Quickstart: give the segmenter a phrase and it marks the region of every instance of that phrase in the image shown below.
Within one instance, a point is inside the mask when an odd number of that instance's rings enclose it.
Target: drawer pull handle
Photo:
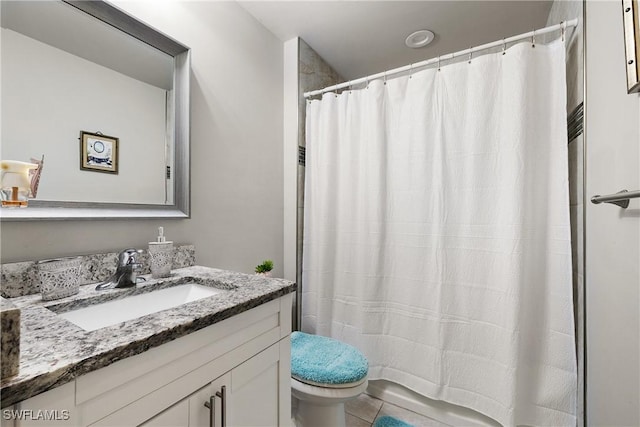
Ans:
[[[209,426],[211,427],[215,427],[215,395],[211,395],[213,396],[210,396],[209,401],[204,401],[204,406],[208,408],[210,412],[209,415]]]
[[[226,386],[222,386],[221,391],[217,392],[216,391],[216,396],[221,398],[221,419],[222,427],[226,427]]]

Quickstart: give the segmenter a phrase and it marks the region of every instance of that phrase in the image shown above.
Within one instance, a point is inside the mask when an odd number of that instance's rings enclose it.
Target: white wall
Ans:
[[[192,48],[191,133],[191,196],[192,218],[188,220],[82,221],[11,223],[2,223],[2,262],[8,262],[143,246],[156,235],[156,226],[164,225],[167,237],[177,242],[190,242],[196,245],[198,264],[248,272],[264,259],[269,258],[275,261],[275,276],[282,276],[283,226],[283,159],[282,143],[283,103],[283,46],[279,40],[234,2],[142,1],[116,1],[116,5]]]
[[[284,42],[284,51],[283,64],[284,70],[283,83],[284,97],[283,101],[284,115],[283,129],[284,133],[284,161],[283,165],[284,181],[284,210],[283,219],[284,233],[283,248],[284,278],[295,281],[296,277],[297,260],[296,256],[298,232],[297,217],[299,184],[298,179],[298,149],[299,115],[298,111],[299,87],[299,41],[297,37]]]
[[[627,210],[609,204],[595,205],[586,203],[586,332],[587,397],[586,418],[589,426],[640,426],[640,200],[634,199]],[[623,189],[640,190],[640,94],[626,94],[625,60],[621,1],[587,1],[586,6],[586,57],[587,61],[586,124],[586,192],[588,196],[613,193]]]
[[[2,158],[25,161],[45,155],[45,165],[39,186],[38,199],[44,200],[165,204],[166,91],[7,29],[2,28]],[[99,132],[119,139],[118,175],[80,170],[80,131]]]

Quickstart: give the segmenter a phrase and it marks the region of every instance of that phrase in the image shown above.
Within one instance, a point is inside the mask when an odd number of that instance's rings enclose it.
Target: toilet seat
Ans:
[[[292,374],[292,380],[295,380],[301,383],[317,387],[326,388],[338,389],[343,388],[351,388],[356,387],[361,384],[367,380],[366,376],[359,380],[354,382],[338,384],[322,383],[317,382],[298,377]]]
[[[325,387],[307,384],[292,378],[291,383],[292,395],[296,398],[304,401],[311,400],[320,404],[335,404],[347,401],[358,396],[365,391],[368,385],[368,381],[366,377],[353,387]]]
[[[344,403],[355,398],[366,390],[368,383],[368,362],[359,350],[354,347],[330,338],[302,333],[296,331],[291,334],[291,384],[292,396],[296,399],[297,407],[295,414],[295,420],[298,427],[346,427]]]

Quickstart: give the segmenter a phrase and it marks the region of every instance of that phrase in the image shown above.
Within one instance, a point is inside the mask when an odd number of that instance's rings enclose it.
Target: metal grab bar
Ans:
[[[629,199],[634,198],[640,198],[640,190],[630,192],[626,190],[621,190],[620,192],[613,194],[602,196],[596,195],[591,198],[591,202],[595,204],[606,203],[611,203],[621,207],[621,208],[626,209],[629,204]]]

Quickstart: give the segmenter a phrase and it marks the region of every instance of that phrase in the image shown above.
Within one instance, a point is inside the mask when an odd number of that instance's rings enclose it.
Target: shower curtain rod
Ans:
[[[305,98],[307,98],[325,93],[359,84],[368,82],[375,79],[384,78],[397,74],[409,71],[445,60],[450,60],[463,55],[469,55],[476,52],[500,46],[505,46],[509,43],[536,36],[545,34],[559,30],[564,30],[568,27],[576,27],[578,23],[578,19],[577,18],[558,24],[511,37],[453,53],[444,55],[434,58],[383,72],[331,86],[322,89],[303,93]]]

